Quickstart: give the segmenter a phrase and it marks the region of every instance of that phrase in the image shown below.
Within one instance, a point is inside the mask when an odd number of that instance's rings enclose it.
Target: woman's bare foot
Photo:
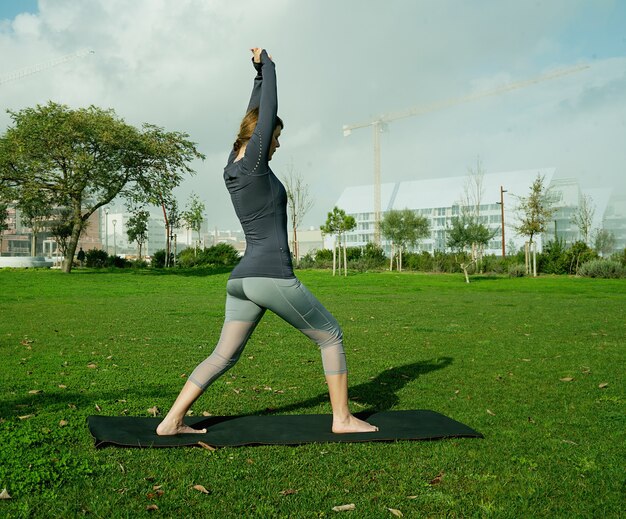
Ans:
[[[190,434],[188,433],[201,434],[206,433],[206,429],[194,429],[188,426],[181,422],[176,422],[176,421],[165,418],[158,426],[156,430],[157,435],[163,436],[167,436],[179,434]]]
[[[380,429],[377,427],[357,418],[350,414],[347,418],[343,420],[336,418],[333,419],[332,430],[333,433],[349,433],[372,432],[376,432]]]

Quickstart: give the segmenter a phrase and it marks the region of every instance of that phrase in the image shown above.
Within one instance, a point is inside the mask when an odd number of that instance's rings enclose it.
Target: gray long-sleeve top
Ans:
[[[259,113],[258,121],[253,134],[247,144],[243,158],[234,163],[237,153],[233,148],[224,171],[224,179],[236,213],[244,231],[246,240],[246,251],[240,262],[231,273],[230,279],[250,277],[294,278],[287,232],[287,197],[285,188],[269,167],[269,150],[276,124],[277,108],[277,95],[275,65],[266,52],[262,51],[260,64],[253,63],[257,71],[248,111],[258,107]]]

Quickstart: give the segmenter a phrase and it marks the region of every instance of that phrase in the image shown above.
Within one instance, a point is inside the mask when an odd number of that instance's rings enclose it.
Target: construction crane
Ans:
[[[62,64],[77,58],[79,58],[94,54],[94,50],[82,50],[77,52],[70,54],[45,62],[17,70],[5,76],[0,77],[0,85],[11,81],[20,79],[27,76],[38,73],[42,71]]]
[[[386,130],[388,123],[402,119],[440,110],[486,97],[501,94],[537,83],[554,79],[590,68],[590,65],[581,65],[574,67],[555,71],[536,78],[515,82],[496,88],[456,98],[448,99],[417,107],[401,112],[393,112],[363,123],[343,126],[343,137],[349,136],[353,130],[369,127],[373,127],[374,161],[374,219],[375,223],[374,238],[376,244],[380,245],[381,193],[380,133]]]

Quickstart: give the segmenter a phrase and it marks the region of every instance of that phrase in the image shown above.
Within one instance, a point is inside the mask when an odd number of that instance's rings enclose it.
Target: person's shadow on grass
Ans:
[[[434,359],[417,362],[387,369],[367,382],[349,387],[349,399],[358,405],[360,414],[367,413],[385,411],[394,407],[400,400],[397,393],[409,383],[426,374],[449,366],[454,360],[450,357],[441,357]],[[324,393],[315,397],[275,408],[269,408],[257,414],[277,414],[296,411],[307,408],[314,407],[328,402],[328,393]]]

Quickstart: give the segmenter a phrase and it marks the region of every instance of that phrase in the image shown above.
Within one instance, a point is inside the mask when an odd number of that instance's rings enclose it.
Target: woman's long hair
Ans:
[[[257,107],[246,113],[241,122],[239,132],[237,138],[233,145],[234,152],[239,152],[242,146],[246,144],[251,137],[257,124],[259,115],[259,110]],[[284,124],[281,118],[277,116],[276,119],[276,127],[284,128]]]

